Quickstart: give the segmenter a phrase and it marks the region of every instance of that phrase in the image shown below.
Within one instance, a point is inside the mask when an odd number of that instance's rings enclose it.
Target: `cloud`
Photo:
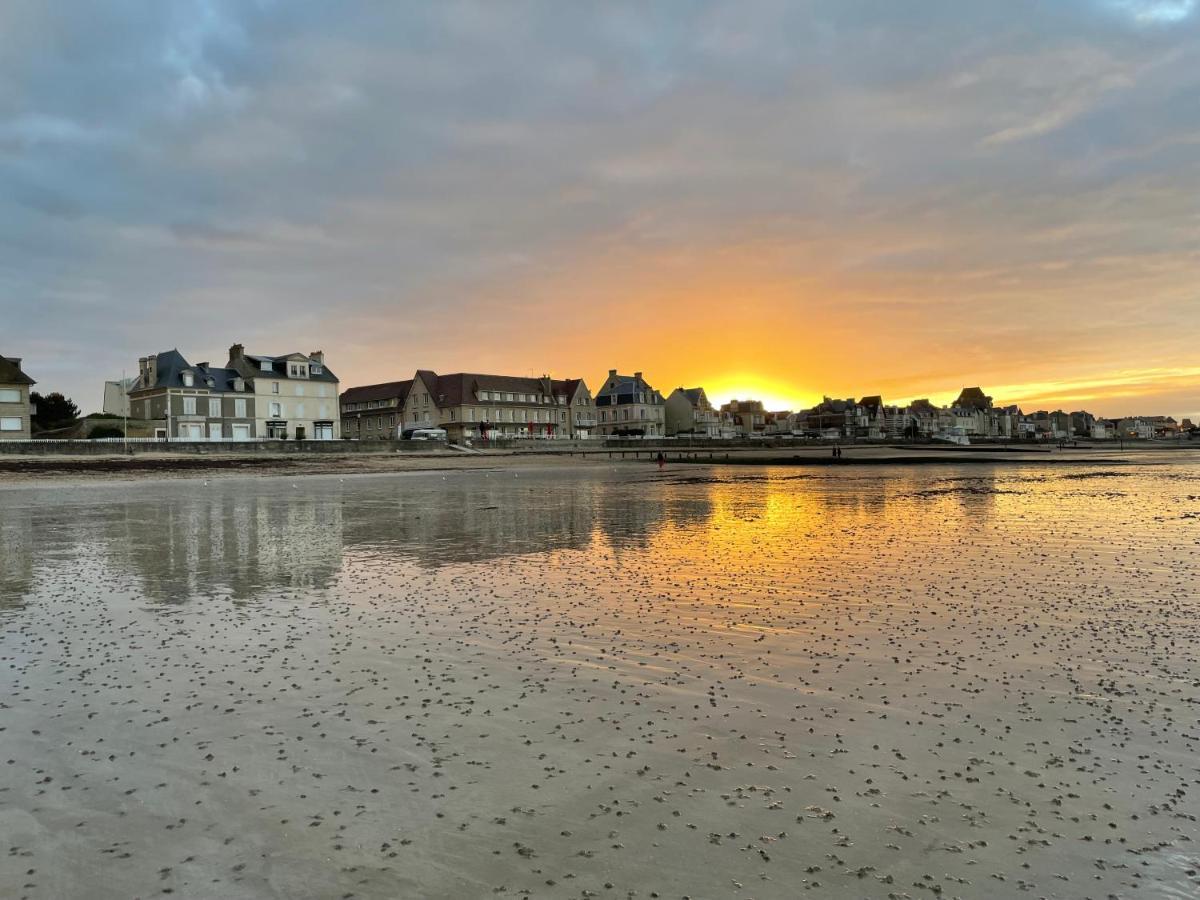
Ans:
[[[1199,318],[1196,206],[1200,26],[1191,3],[1015,0],[1006,4],[837,2],[726,4],[391,3],[349,8],[314,2],[93,3],[70,8],[19,0],[0,9],[0,275],[7,350],[42,368],[87,405],[99,402],[99,370],[115,372],[157,345],[212,358],[236,339],[255,347],[323,345],[347,382],[395,378],[418,366],[550,370],[596,378],[615,364],[643,370],[667,384],[738,375],[801,399],[824,393],[935,393],[947,382],[1050,383],[1119,369],[1133,339],[1152,343],[1157,364],[1189,361]]]

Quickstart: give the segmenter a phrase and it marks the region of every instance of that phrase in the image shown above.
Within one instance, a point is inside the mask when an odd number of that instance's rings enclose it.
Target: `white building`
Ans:
[[[314,351],[310,354],[294,353],[276,356],[245,354],[243,344],[234,344],[230,349],[227,367],[242,376],[254,397],[255,436],[259,438],[334,440],[340,435],[338,398],[339,380],[325,365],[322,351]]]

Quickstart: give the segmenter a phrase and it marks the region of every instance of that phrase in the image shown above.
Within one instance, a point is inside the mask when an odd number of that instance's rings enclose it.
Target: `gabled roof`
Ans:
[[[954,405],[960,407],[970,409],[982,410],[991,408],[992,404],[992,398],[984,394],[982,388],[978,387],[964,387],[961,392]]]
[[[407,398],[413,383],[412,379],[402,381],[397,381],[365,386],[354,387],[342,392],[339,399],[344,403],[350,402],[354,403],[384,400],[396,400],[402,404]]]
[[[246,354],[239,360],[230,360],[229,365],[237,368],[245,378],[252,379],[266,375],[273,378],[287,379],[291,377],[287,367],[289,362],[298,361],[311,362],[312,358],[306,354],[295,352],[286,354],[273,356],[257,354]],[[339,382],[336,376],[322,361],[322,373],[312,374],[301,380],[332,383]],[[261,368],[264,362],[269,364],[270,368],[269,372]]]
[[[432,370],[417,370],[412,380],[352,388],[342,394],[342,399],[350,403],[399,397],[404,401],[418,382],[424,385],[437,408],[447,408],[480,402],[482,392],[559,397],[564,397],[568,403],[586,386],[582,379],[552,379],[547,377],[510,376],[479,373],[455,373],[440,375]],[[403,395],[397,395],[394,390],[403,386]],[[525,403],[525,400],[514,400],[513,403]],[[488,400],[489,403],[510,401]]]
[[[9,384],[34,385],[35,381],[22,371],[19,358],[8,358],[0,355],[0,384]]]

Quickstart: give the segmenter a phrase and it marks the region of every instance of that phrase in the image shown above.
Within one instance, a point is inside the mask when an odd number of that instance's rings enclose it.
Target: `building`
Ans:
[[[763,434],[777,436],[790,436],[792,432],[793,419],[794,415],[792,411],[767,411],[765,415],[765,425]]]
[[[856,437],[872,439],[880,439],[886,432],[886,424],[887,420],[886,407],[881,395],[870,395],[862,398],[857,402],[858,412],[858,420],[854,433]]]
[[[21,367],[21,358],[0,356],[0,440],[27,440],[31,438],[31,418],[33,411],[30,399],[30,387],[37,382],[24,373]]]
[[[762,435],[766,426],[766,415],[763,403],[757,400],[744,400],[732,399],[720,407],[721,424],[723,431],[739,437]]]
[[[668,396],[664,403],[664,416],[665,434],[669,436],[682,435],[702,437],[721,437],[721,419],[718,412],[709,401],[703,387],[689,388],[678,387]]]
[[[631,376],[619,375],[616,369],[610,369],[604,385],[595,397],[597,416],[597,431],[605,437],[660,437],[665,435],[665,401],[661,394],[644,380],[640,371]]]
[[[794,427],[805,435],[830,439],[837,439],[855,436],[862,429],[869,428],[869,420],[864,410],[851,398],[845,400],[833,399],[826,396],[821,403],[811,409],[797,415]]]
[[[163,421],[159,436],[189,440],[252,440],[255,436],[256,399],[251,388],[236,370],[210,366],[206,361],[191,365],[177,349],[139,358],[139,373],[128,393],[131,418]]]
[[[294,353],[275,356],[245,354],[243,344],[233,344],[230,349],[227,368],[240,377],[254,399],[254,436],[261,439],[332,440],[338,437],[340,430],[338,407],[338,378],[326,367],[322,351],[314,351],[310,354]]]
[[[122,380],[106,381],[104,385],[102,412],[107,415],[121,417],[129,417],[131,413],[129,393],[137,379],[127,378]]]
[[[344,435],[357,438],[396,437],[422,428],[442,428],[451,442],[504,438],[588,438],[596,424],[596,415],[590,390],[582,379],[561,379],[467,373],[439,374],[431,370],[418,370],[411,380],[349,389],[340,397]]]
[[[451,441],[526,438],[587,438],[595,424],[591,393],[582,379],[556,380],[545,374],[541,378],[470,373],[438,374],[430,370],[417,370],[404,410],[403,429],[441,427]]]
[[[942,430],[941,415],[941,410],[924,397],[911,402],[908,407],[908,415],[911,431],[915,436],[930,437]]]
[[[351,388],[344,392],[339,399],[341,420],[341,433],[343,437],[357,439],[379,439],[395,437],[413,381],[413,379]]]

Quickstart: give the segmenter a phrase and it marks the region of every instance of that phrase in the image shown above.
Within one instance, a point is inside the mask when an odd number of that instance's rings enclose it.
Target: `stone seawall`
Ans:
[[[426,453],[444,446],[425,442],[332,440],[322,441],[273,440],[269,441],[144,441],[131,440],[127,444],[122,440],[0,441],[0,455],[51,456],[94,456],[166,454],[219,456],[224,455],[259,455],[327,454],[340,455],[371,453],[418,452]]]

